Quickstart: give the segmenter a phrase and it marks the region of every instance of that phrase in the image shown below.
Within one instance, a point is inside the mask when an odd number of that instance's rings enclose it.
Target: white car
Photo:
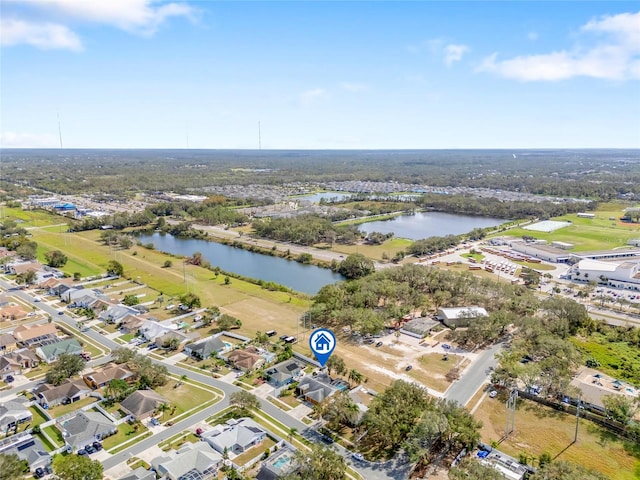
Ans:
[[[492,390],[491,392],[490,390],[489,397],[491,398],[495,398],[497,396],[497,392],[496,390]]]
[[[351,454],[352,458],[358,461],[364,461],[364,458],[362,454],[358,452],[355,452]]]

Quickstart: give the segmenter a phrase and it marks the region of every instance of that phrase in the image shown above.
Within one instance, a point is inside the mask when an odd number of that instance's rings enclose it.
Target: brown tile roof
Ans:
[[[24,341],[32,339],[38,337],[48,335],[57,335],[58,331],[53,323],[44,323],[46,324],[34,325],[23,325],[15,328],[13,332],[13,336],[19,341]]]
[[[262,364],[265,361],[263,357],[253,351],[248,349],[244,350],[235,350],[227,356],[228,360],[233,363],[238,367],[246,369],[251,369],[255,367],[262,359]]]

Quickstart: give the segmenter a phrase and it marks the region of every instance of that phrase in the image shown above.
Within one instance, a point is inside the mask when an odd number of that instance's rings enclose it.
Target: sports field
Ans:
[[[517,228],[502,232],[498,235],[508,235],[517,237],[526,236],[549,241],[562,241],[575,245],[574,251],[607,250],[627,246],[627,241],[631,239],[640,238],[640,223],[627,223],[620,221],[624,209],[630,205],[619,203],[609,203],[601,205],[595,213],[595,218],[581,218],[574,214],[566,215],[551,219],[557,221],[569,221],[572,225],[548,233]]]

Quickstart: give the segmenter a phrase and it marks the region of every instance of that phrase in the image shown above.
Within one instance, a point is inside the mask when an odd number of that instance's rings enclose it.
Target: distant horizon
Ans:
[[[133,150],[158,151],[235,151],[258,152],[301,151],[325,151],[329,152],[354,151],[459,151],[502,151],[513,152],[535,150],[622,150],[636,150],[640,151],[640,147],[516,147],[512,148],[502,147],[482,147],[476,148],[472,147],[456,148],[264,148],[260,149],[244,148],[183,148],[177,147],[173,148],[133,147],[66,147],[62,148],[50,147],[6,147],[0,146],[0,150],[15,150],[20,151],[24,150],[55,151],[71,151],[88,150],[97,151],[101,150],[110,151]]]

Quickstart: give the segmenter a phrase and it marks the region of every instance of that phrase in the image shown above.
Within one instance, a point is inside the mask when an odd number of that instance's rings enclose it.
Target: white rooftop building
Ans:
[[[640,261],[605,261],[589,259],[582,259],[568,271],[569,279],[578,281],[587,282],[594,281],[600,284],[604,284],[618,288],[640,291]]]
[[[443,308],[438,309],[437,317],[446,325],[450,327],[461,327],[469,325],[470,320],[481,317],[485,317],[489,315],[484,308],[475,306],[471,306],[467,307]]]

